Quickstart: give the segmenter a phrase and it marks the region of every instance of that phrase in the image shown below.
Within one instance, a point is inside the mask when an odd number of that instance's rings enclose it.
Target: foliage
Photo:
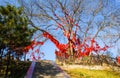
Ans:
[[[70,69],[66,70],[69,75],[73,78],[119,78],[120,77],[120,73],[118,72],[114,72],[110,70],[96,70],[82,69]]]
[[[12,63],[9,65],[10,69],[8,75],[10,78],[23,78],[25,75],[31,63],[31,62],[15,61],[13,60],[9,61]],[[6,61],[4,60],[2,64],[3,64],[0,69],[0,77],[5,77],[5,74],[6,70],[5,72],[6,66]]]
[[[22,54],[19,52],[21,52],[21,48],[22,48],[30,44],[31,36],[32,38],[33,32],[36,30],[28,28],[28,20],[26,16],[23,12],[23,8],[22,7],[18,8],[15,7],[10,5],[6,5],[8,6],[0,6],[0,44],[1,42],[0,46],[5,47],[2,49],[9,48],[11,50],[16,52],[16,54]],[[16,48],[20,48],[20,49],[16,49]]]

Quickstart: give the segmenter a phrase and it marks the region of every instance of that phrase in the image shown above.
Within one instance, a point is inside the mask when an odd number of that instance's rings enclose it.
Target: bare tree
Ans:
[[[66,43],[70,40],[67,40],[73,38],[74,34],[75,34],[76,37],[80,39],[80,43],[83,43],[87,40],[85,39],[91,38],[95,39],[100,42],[97,43],[108,44],[115,42],[118,42],[120,37],[120,31],[119,33],[120,28],[120,24],[119,20],[120,15],[119,13],[120,9],[119,9],[120,7],[116,7],[115,5],[115,1],[113,0],[18,0],[21,5],[25,8],[25,12],[27,15],[32,26],[39,30],[38,32],[40,35],[44,31],[50,32],[57,40],[62,43]],[[72,54],[73,49],[71,48],[69,48],[69,52]],[[66,39],[65,34],[69,35],[69,38]],[[72,43],[68,44],[71,45],[71,44]],[[59,33],[59,37],[58,35]],[[63,40],[64,38],[64,42]]]

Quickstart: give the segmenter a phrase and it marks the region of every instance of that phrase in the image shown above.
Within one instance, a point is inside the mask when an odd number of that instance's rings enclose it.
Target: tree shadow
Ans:
[[[55,66],[53,65],[49,62],[39,61],[41,62],[36,62],[36,67],[35,65],[34,71],[32,77],[33,78],[45,78],[45,76],[48,76],[52,78],[56,76],[56,75],[61,73],[62,71]]]

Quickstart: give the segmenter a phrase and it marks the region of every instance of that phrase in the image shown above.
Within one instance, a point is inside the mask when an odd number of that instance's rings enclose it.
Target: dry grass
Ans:
[[[76,69],[77,68],[73,69],[67,69],[66,71],[71,77],[72,78],[120,78],[120,72],[117,72],[109,70],[92,70],[80,68]]]

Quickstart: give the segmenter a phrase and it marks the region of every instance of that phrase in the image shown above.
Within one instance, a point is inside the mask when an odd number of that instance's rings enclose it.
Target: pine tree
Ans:
[[[33,35],[33,33],[35,30],[29,27],[28,28],[28,23],[29,23],[27,18],[23,11],[23,8],[21,7],[18,8],[14,6],[8,5],[6,6],[0,6],[0,50],[1,60],[3,55],[4,54],[5,54],[7,58],[7,65],[6,76],[8,73],[8,66],[10,63],[10,55],[14,54],[15,55],[21,55],[23,54],[22,49],[23,48],[28,45],[30,44],[32,35]],[[4,53],[4,49],[5,51],[6,49],[6,53]]]

